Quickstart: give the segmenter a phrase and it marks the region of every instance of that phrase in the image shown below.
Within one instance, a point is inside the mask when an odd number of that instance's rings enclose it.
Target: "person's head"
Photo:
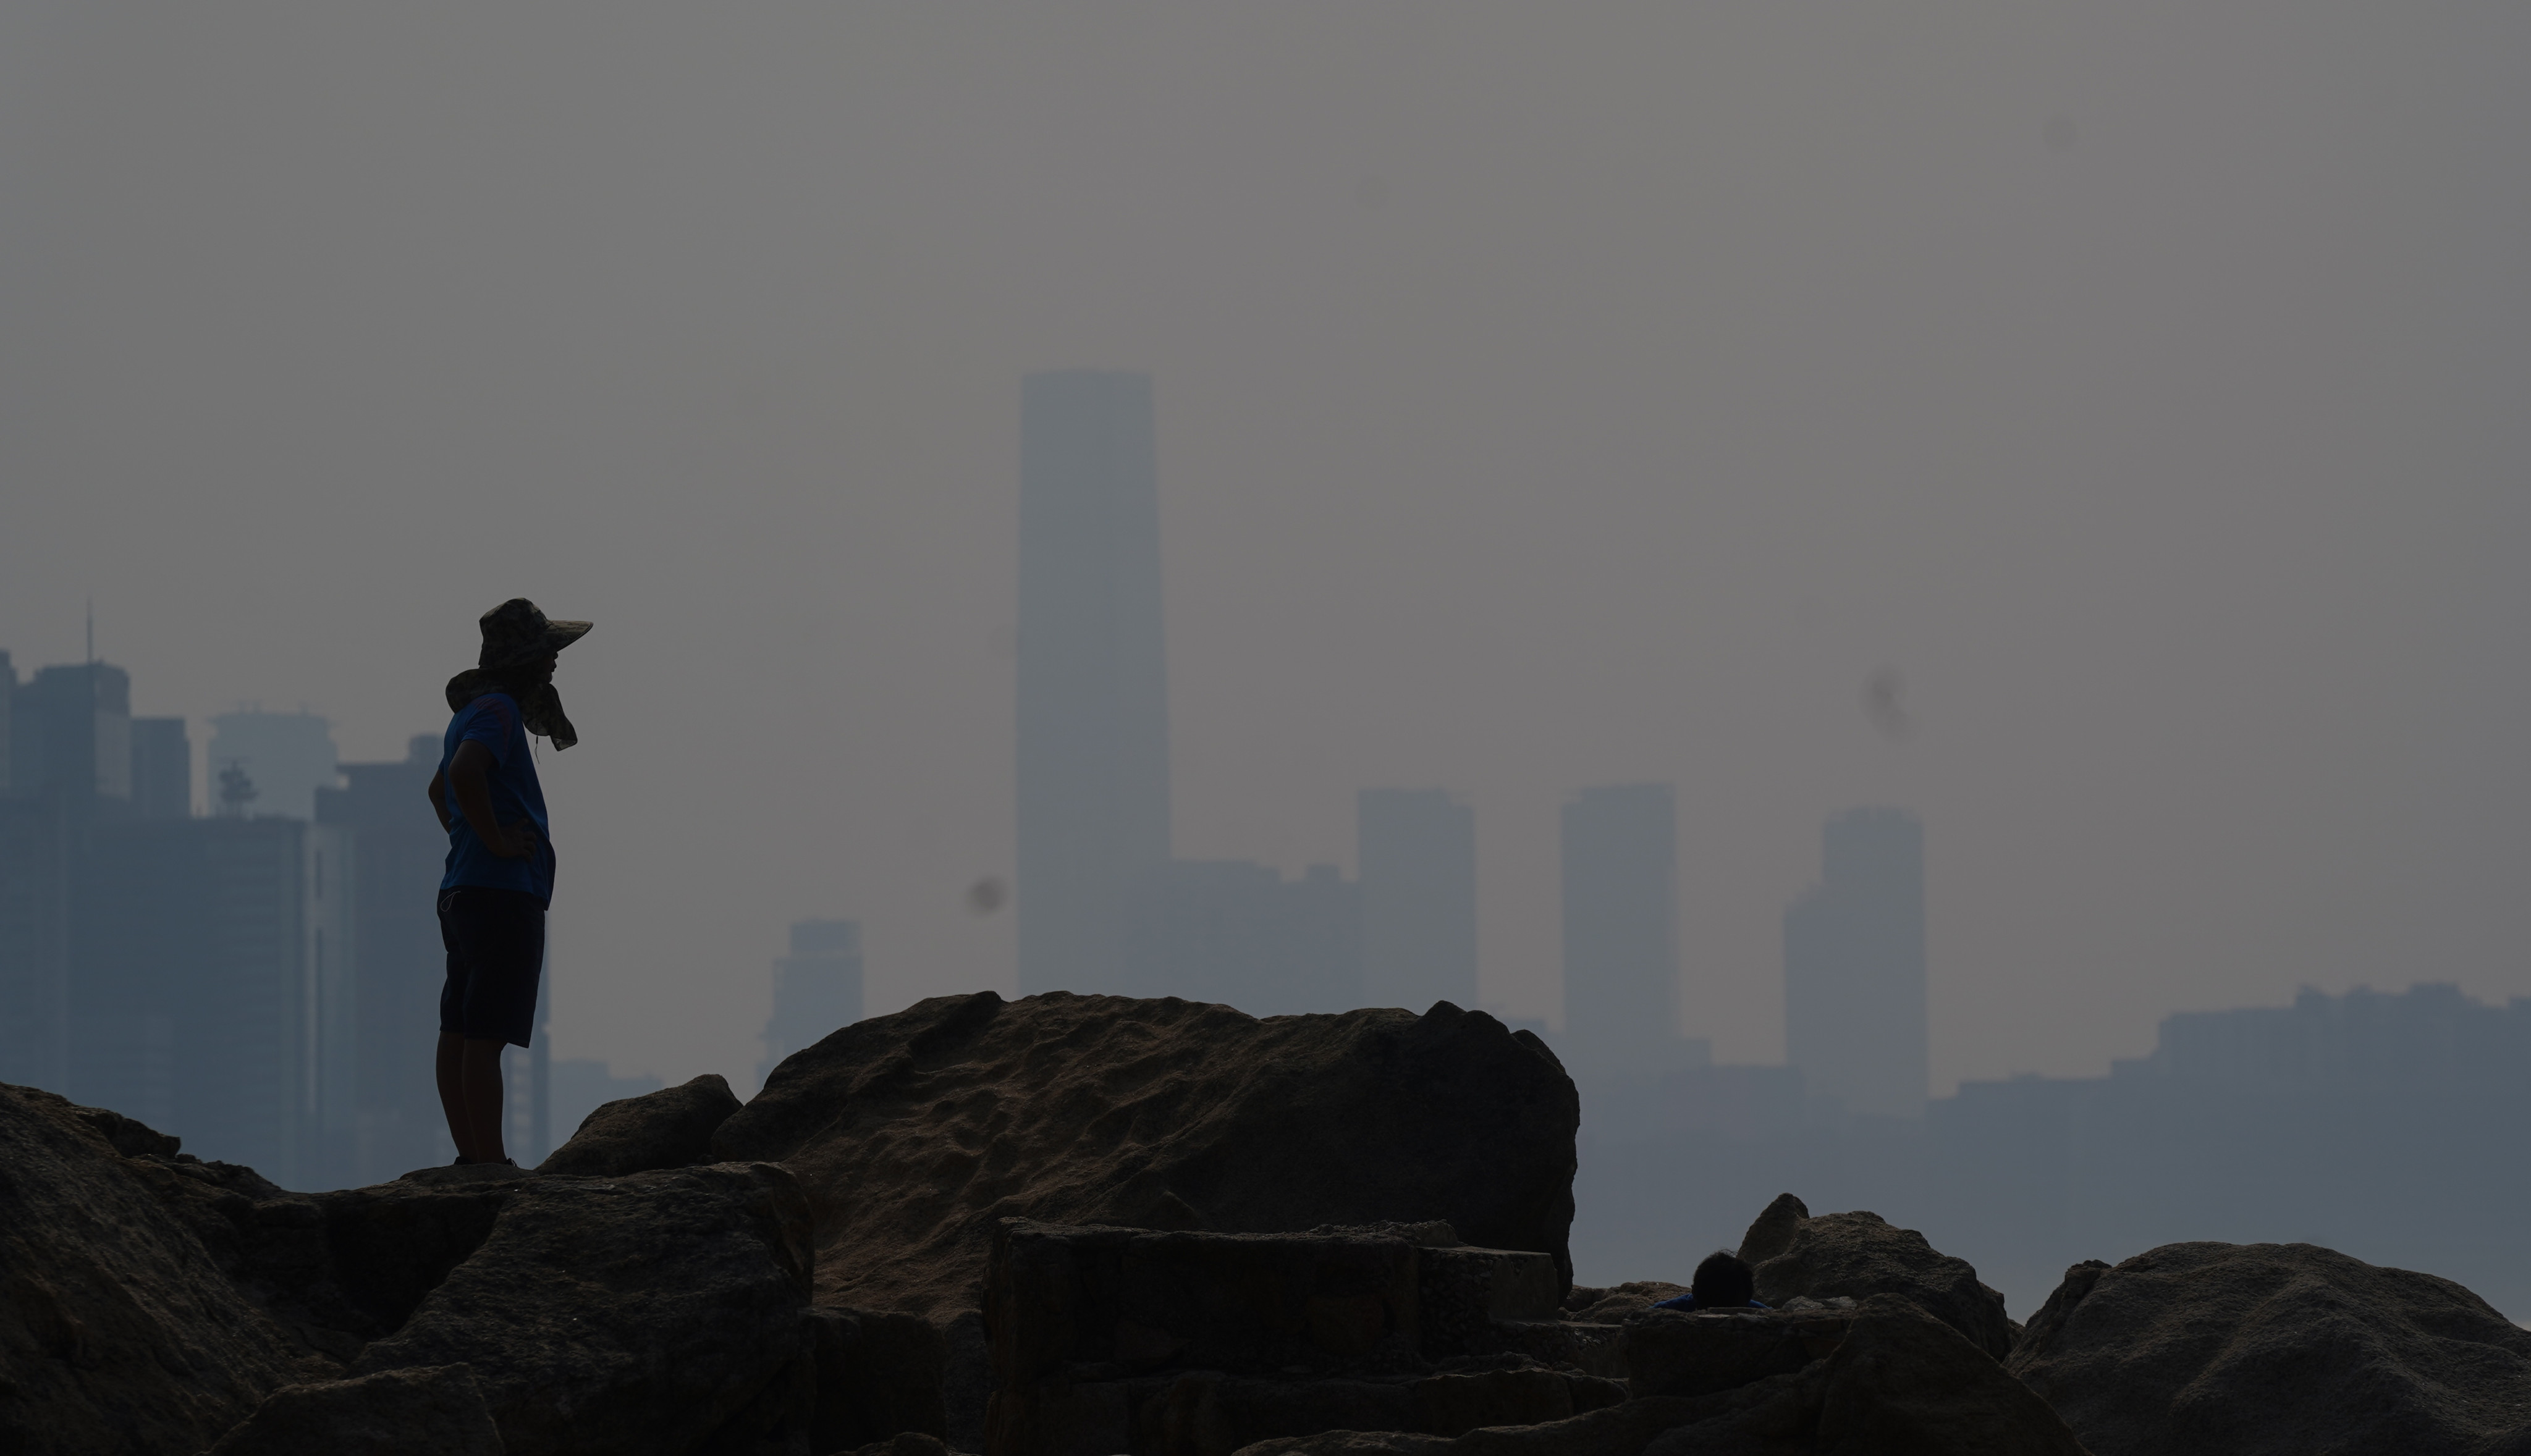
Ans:
[[[1747,1306],[1755,1297],[1753,1273],[1749,1265],[1728,1251],[1716,1251],[1701,1261],[1694,1272],[1691,1287],[1697,1310],[1739,1308]]]
[[[500,678],[506,684],[524,688],[541,687],[551,682],[561,649],[591,631],[591,623],[550,620],[527,598],[513,598],[484,613],[478,622],[481,640],[478,668]]]

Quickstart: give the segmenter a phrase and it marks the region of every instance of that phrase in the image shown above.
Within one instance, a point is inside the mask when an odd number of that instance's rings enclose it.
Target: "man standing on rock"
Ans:
[[[589,622],[551,621],[527,598],[512,598],[481,616],[478,666],[450,680],[444,693],[453,714],[428,793],[450,844],[437,908],[447,962],[436,1055],[437,1089],[461,1164],[510,1164],[503,1148],[501,1052],[505,1043],[527,1047],[532,1036],[555,864],[530,735],[549,738],[559,752],[579,741],[551,684],[561,649],[591,630]]]

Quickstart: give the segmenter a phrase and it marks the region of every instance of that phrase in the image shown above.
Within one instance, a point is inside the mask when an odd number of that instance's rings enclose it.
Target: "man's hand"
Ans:
[[[538,841],[532,827],[523,822],[502,826],[495,821],[488,789],[488,772],[492,762],[491,752],[478,742],[471,741],[461,744],[448,765],[448,782],[454,790],[460,812],[488,850],[497,857],[507,859],[532,856]]]

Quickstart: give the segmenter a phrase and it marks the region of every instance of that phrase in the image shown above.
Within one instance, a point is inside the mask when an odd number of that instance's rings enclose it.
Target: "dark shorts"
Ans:
[[[446,979],[440,998],[440,1031],[469,1039],[497,1040],[525,1047],[530,1044],[545,942],[545,909],[535,897],[516,890],[468,885],[441,891],[437,903],[443,944],[447,952]]]

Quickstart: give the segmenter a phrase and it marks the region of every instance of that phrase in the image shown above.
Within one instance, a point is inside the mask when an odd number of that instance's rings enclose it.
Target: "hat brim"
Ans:
[[[592,629],[593,623],[587,621],[559,621],[548,619],[543,644],[549,650],[557,652],[586,635]]]

